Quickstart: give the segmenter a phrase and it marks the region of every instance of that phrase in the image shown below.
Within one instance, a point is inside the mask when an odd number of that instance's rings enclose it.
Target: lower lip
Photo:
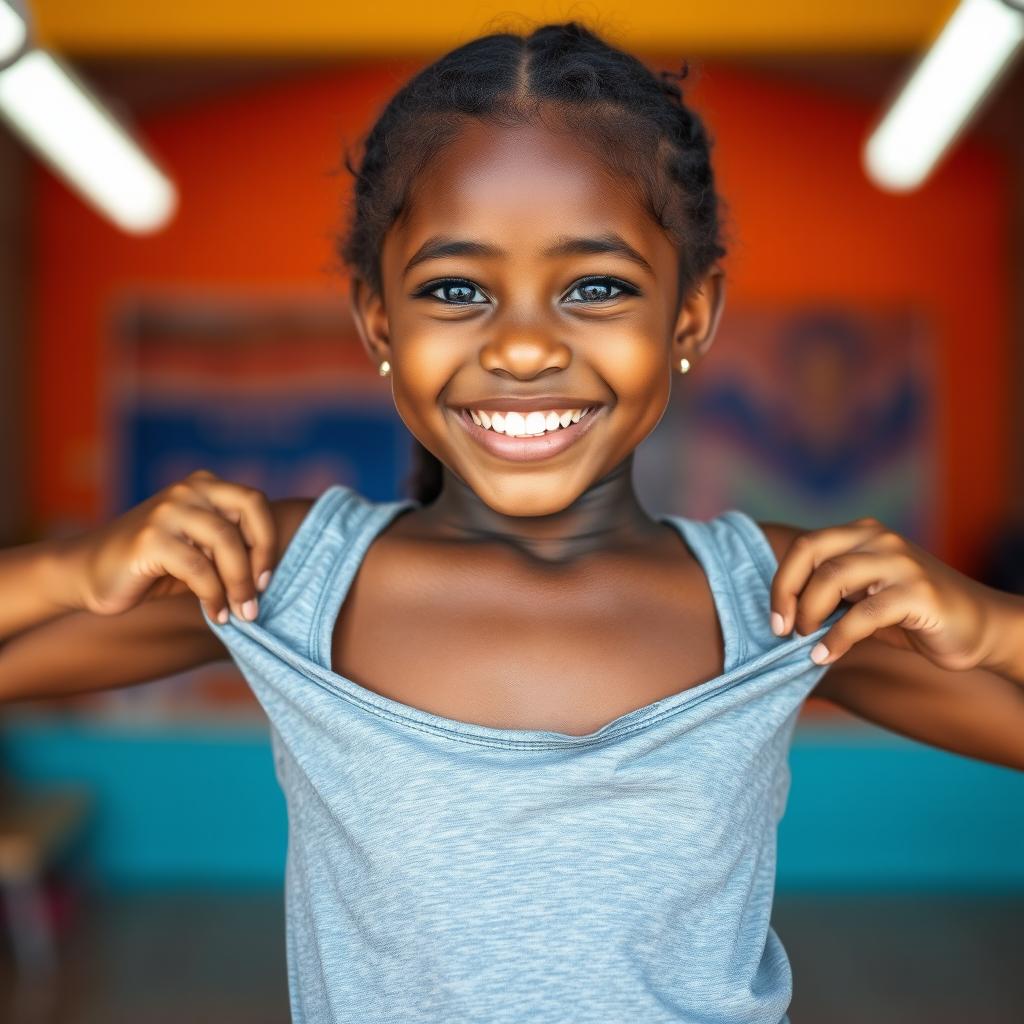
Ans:
[[[453,410],[457,418],[466,428],[470,434],[482,447],[495,456],[512,461],[523,462],[541,460],[552,457],[569,448],[590,429],[593,423],[604,411],[607,406],[598,406],[588,413],[577,422],[553,432],[533,437],[510,437],[485,428],[475,423],[467,410],[461,409]]]

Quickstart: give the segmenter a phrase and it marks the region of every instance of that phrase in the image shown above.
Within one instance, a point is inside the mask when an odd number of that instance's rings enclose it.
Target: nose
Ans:
[[[521,325],[517,328],[511,326],[483,346],[480,353],[480,364],[486,370],[520,379],[531,379],[553,370],[564,369],[570,364],[572,354],[569,346],[546,333],[536,329],[524,329]]]

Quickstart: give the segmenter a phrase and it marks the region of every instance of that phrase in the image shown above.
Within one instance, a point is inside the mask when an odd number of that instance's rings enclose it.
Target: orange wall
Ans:
[[[911,196],[890,197],[870,186],[860,169],[859,148],[875,111],[854,101],[840,101],[717,64],[707,64],[692,97],[712,128],[720,189],[729,203],[734,241],[728,263],[730,303],[816,299],[914,305],[924,309],[935,325],[944,478],[940,503],[948,512],[937,554],[966,571],[989,523],[1008,498],[1011,385],[1008,252],[1009,166],[1004,155],[976,144],[963,144],[927,186]],[[148,239],[124,236],[93,214],[41,168],[35,181],[31,367],[31,491],[40,534],[62,521],[93,524],[99,511],[99,483],[105,475],[100,427],[101,354],[108,306],[127,286],[293,286],[341,289],[345,284],[327,270],[349,175],[328,173],[340,163],[343,139],[353,141],[414,64],[395,62],[362,65],[267,86],[146,119],[138,126],[181,187],[182,209],[169,229]]]

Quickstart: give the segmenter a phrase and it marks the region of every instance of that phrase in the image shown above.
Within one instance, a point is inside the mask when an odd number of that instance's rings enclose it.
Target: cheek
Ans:
[[[606,436],[609,447],[607,457],[610,465],[616,464],[631,453],[655,428],[663,415],[670,397],[671,385],[667,345],[647,336],[612,335],[609,331],[609,337],[601,339],[602,344],[590,348],[592,365],[614,394],[613,419],[609,421],[610,431]]]
[[[660,400],[667,401],[671,380],[668,365],[668,353],[664,346],[650,340],[624,336],[617,338],[611,334],[592,349],[592,357],[595,368],[615,393],[617,403],[622,411],[646,408]]]
[[[408,332],[393,335],[402,341],[394,341],[396,364],[402,369],[393,376],[393,395],[400,416],[413,433],[435,432],[443,428],[443,402],[445,388],[460,366],[459,346],[433,332],[425,331]]]

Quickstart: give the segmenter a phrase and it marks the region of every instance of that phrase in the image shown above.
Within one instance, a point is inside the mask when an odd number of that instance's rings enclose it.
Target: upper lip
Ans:
[[[583,409],[603,405],[601,402],[572,397],[552,396],[489,398],[451,404],[451,408],[460,409],[506,411],[518,411],[523,412],[574,409]]]

